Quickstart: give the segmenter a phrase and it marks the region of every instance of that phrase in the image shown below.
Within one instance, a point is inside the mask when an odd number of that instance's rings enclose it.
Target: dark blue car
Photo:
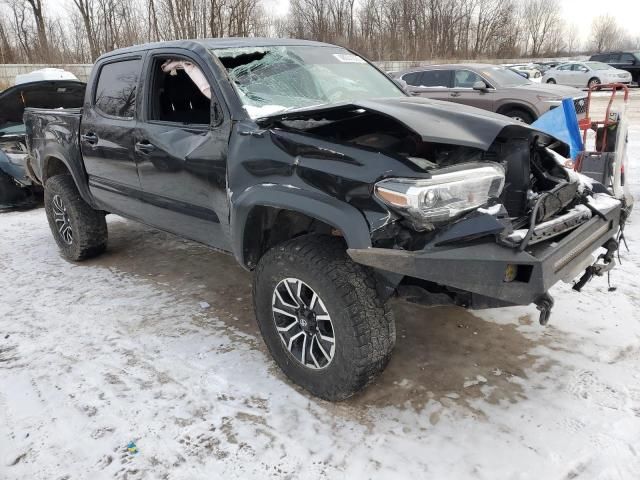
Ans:
[[[11,87],[0,93],[0,209],[28,207],[40,203],[41,188],[32,178],[29,174],[25,127],[22,120],[24,109],[28,107],[45,108],[68,108],[81,107],[84,97],[85,83],[77,81],[62,80],[41,81],[22,84]]]

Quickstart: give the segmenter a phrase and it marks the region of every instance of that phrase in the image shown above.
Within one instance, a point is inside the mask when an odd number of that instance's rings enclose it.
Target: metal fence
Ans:
[[[0,64],[0,89],[5,88],[14,84],[16,75],[21,74],[28,73],[34,70],[49,67],[60,68],[72,72],[82,81],[87,81],[92,68],[92,64]],[[435,59],[419,61],[383,61],[373,62],[383,70],[390,72],[399,71],[418,66],[425,65],[453,63],[489,63],[493,64],[526,63],[533,61],[558,61],[581,60],[587,57],[571,57],[573,58],[549,59],[490,59],[458,60],[446,59]]]

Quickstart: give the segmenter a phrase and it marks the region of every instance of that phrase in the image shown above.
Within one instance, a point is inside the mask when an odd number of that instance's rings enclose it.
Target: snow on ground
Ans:
[[[110,219],[110,248],[102,258],[75,265],[59,258],[42,210],[0,214],[0,479],[103,479],[320,478],[637,479],[640,475],[640,211],[637,207],[626,232],[631,253],[622,252],[622,264],[611,275],[617,290],[608,293],[606,279],[595,279],[579,295],[562,283],[551,290],[557,302],[548,327],[539,327],[535,307],[522,307],[471,313],[457,308],[425,308],[395,302],[399,339],[392,363],[376,383],[356,398],[336,405],[317,400],[288,383],[269,358],[254,325],[249,296],[249,278],[232,260],[195,244],[116,217]],[[636,197],[640,191],[640,124],[631,131],[632,162],[629,174]],[[125,446],[134,440],[140,452],[130,454]]]

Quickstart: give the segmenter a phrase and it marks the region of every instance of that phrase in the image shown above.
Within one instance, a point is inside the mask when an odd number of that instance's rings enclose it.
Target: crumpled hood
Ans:
[[[363,109],[391,117],[403,124],[421,137],[423,141],[467,146],[487,150],[502,130],[506,127],[521,128],[527,130],[535,130],[530,127],[505,116],[468,106],[447,102],[415,97],[402,97],[365,100],[292,110],[279,114],[257,119],[256,121],[260,126],[267,127],[284,120],[298,120],[318,117],[325,113],[333,113],[342,110]]]
[[[82,106],[86,86],[84,82],[68,80],[54,80],[52,81],[42,81],[20,84],[9,88],[0,93],[0,130],[7,127],[22,123],[24,108],[77,108]]]

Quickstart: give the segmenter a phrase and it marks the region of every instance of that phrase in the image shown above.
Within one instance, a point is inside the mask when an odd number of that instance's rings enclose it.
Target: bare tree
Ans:
[[[523,13],[523,17],[525,30],[531,43],[531,49],[530,53],[532,57],[538,57],[549,40],[549,35],[553,30],[557,28],[560,20],[559,9],[559,3],[555,0],[529,0],[524,4]]]
[[[614,17],[607,14],[605,15],[600,15],[593,20],[591,28],[591,46],[595,51],[600,52],[616,48],[617,44],[622,33]]]
[[[580,48],[579,32],[577,24],[570,24],[565,28],[564,33],[565,40],[566,44],[566,50],[568,54],[573,54],[577,52]]]
[[[47,57],[49,49],[47,37],[43,7],[42,0],[26,0],[31,7],[36,25],[37,30],[38,34],[38,39],[40,51],[41,55]]]

